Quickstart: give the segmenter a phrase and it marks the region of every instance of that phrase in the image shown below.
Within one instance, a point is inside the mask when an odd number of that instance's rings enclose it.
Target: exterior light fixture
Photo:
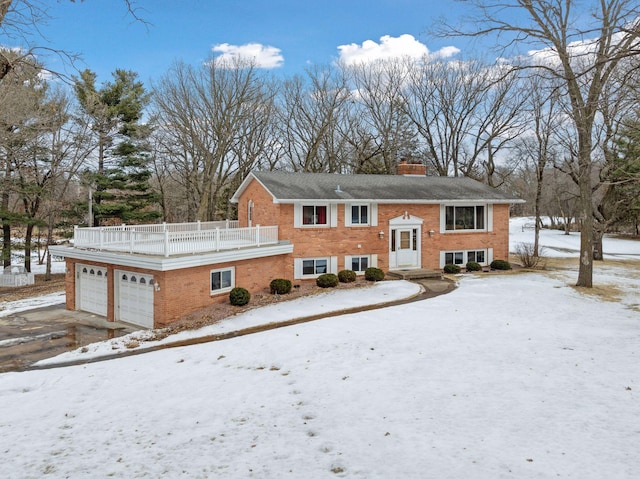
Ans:
[[[431,238],[434,236],[435,232],[432,228],[428,233]]]
[[[383,232],[382,230],[378,232],[378,237],[381,239],[383,239],[385,234],[384,231]]]

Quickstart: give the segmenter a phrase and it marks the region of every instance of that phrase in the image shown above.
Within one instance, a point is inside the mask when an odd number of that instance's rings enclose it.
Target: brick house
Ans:
[[[252,172],[231,198],[238,206],[238,220],[222,222],[75,228],[73,247],[51,247],[51,253],[66,258],[66,305],[68,309],[89,311],[106,317],[147,327],[162,327],[184,315],[214,303],[228,301],[228,292],[235,286],[241,286],[253,293],[265,291],[273,278],[285,278],[298,281],[316,278],[321,273],[350,269],[361,275],[369,265],[385,270],[440,269],[449,262],[464,266],[470,260],[487,266],[493,259],[508,259],[509,205],[522,201],[468,178],[426,177],[422,166],[400,163],[397,175],[353,175],[270,172]]]

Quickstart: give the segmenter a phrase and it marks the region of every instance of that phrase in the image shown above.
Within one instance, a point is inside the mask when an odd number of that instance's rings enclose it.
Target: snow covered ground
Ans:
[[[422,302],[337,317],[218,342],[172,349],[88,365],[0,375],[0,478],[51,477],[325,478],[334,477],[365,478],[549,478],[636,478],[640,463],[637,446],[640,440],[640,279],[636,270],[616,261],[596,266],[595,283],[615,288],[616,302],[574,289],[575,271],[463,276],[454,292]],[[287,315],[313,312],[321,307],[336,308],[352,298],[337,291],[322,299],[258,310],[231,318],[225,329],[281,320]],[[640,242],[616,242],[616,257],[638,258]],[[405,294],[405,282],[379,284],[387,295]],[[532,240],[533,232],[514,225],[511,242]],[[575,241],[562,250],[577,249],[578,235],[568,236]]]

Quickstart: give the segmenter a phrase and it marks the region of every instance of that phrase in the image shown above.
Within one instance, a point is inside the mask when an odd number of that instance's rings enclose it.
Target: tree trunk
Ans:
[[[31,272],[31,257],[32,247],[31,243],[32,239],[34,224],[28,223],[26,228],[25,239],[24,254],[25,252],[24,262],[24,266],[27,272]]]
[[[45,281],[51,281],[51,255],[49,249],[49,245],[54,244],[53,237],[54,217],[53,212],[49,212],[48,227],[46,245],[46,262],[45,277]]]
[[[3,228],[3,246],[2,253],[3,267],[5,268],[11,265],[11,226],[7,219],[3,219],[2,230]]]
[[[582,218],[580,240],[580,257],[578,277],[576,286],[592,288],[593,282],[593,251],[594,219],[592,201],[591,170],[590,157],[587,164],[583,163],[579,183],[580,194],[579,203],[579,207]],[[587,157],[589,157],[591,151],[587,150]]]
[[[599,228],[595,228],[593,236],[593,257],[594,261],[604,261],[603,254],[603,239],[604,233]]]

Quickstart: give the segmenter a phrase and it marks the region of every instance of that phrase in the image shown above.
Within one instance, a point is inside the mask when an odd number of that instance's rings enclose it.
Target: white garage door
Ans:
[[[154,324],[154,281],[153,276],[134,272],[122,271],[116,271],[116,319],[122,321],[149,328],[153,328]]]
[[[103,316],[107,316],[107,269],[89,265],[78,264],[76,267],[77,275],[77,290],[78,300],[77,309],[97,314]]]

